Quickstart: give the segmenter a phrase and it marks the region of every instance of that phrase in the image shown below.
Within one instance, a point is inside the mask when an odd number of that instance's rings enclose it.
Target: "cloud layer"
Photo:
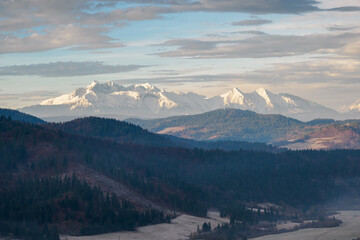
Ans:
[[[224,1],[214,0],[106,0],[99,1],[91,0],[46,0],[19,0],[15,1],[0,1],[0,41],[0,53],[36,52],[65,47],[72,47],[72,49],[99,49],[124,47],[120,39],[114,39],[107,35],[111,29],[120,27],[130,21],[141,21],[161,18],[165,14],[188,12],[232,12],[258,14],[296,14],[317,11],[325,11],[318,7],[319,2],[314,0],[258,0],[254,1],[242,0],[228,0]],[[271,22],[267,20],[255,19],[237,22],[233,25],[258,25]],[[360,11],[360,7],[352,6],[343,6],[325,10],[328,11]]]
[[[58,62],[41,64],[21,65],[6,66],[0,67],[0,76],[30,76],[53,77],[81,76],[115,73],[127,72],[136,70],[146,66],[136,65],[111,65],[105,64],[102,62],[89,61],[85,62]]]
[[[352,49],[357,49],[358,45],[352,46],[351,43],[360,37],[360,33],[350,33],[334,34],[327,33],[323,34],[314,34],[298,36],[296,35],[282,35],[260,34],[243,38],[235,39],[214,40],[210,39],[206,40],[196,39],[180,39],[168,40],[161,45],[167,47],[175,47],[178,49],[157,53],[162,57],[176,57],[199,58],[261,58],[276,57],[295,56],[299,55],[320,53],[324,54],[337,52],[341,48],[347,46],[350,48],[348,54],[353,53]]]
[[[248,20],[244,20],[237,22],[232,23],[232,25],[237,26],[256,26],[270,23],[272,22],[271,20],[261,19],[250,19]]]

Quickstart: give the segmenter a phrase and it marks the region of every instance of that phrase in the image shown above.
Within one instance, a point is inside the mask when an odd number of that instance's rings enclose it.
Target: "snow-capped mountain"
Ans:
[[[352,118],[360,118],[360,99],[357,100],[352,104],[348,107],[349,112],[348,113],[349,117]]]
[[[220,95],[223,101],[223,107],[235,108],[238,109],[251,110],[258,113],[269,114],[280,114],[302,120],[306,121],[318,118],[339,118],[339,113],[331,109],[311,101],[292,95],[283,93],[275,94],[263,88],[259,88],[254,92],[248,93],[244,93],[235,87],[234,89],[224,94]]]
[[[210,98],[191,92],[186,93],[166,91],[158,88],[149,84],[137,84],[126,87],[117,84],[113,82],[101,83],[95,81],[86,87],[77,89],[70,93],[43,101],[39,104],[21,109],[23,112],[35,115],[44,118],[59,120],[92,115],[114,117],[120,119],[131,117],[146,118],[154,118],[201,113],[221,108],[233,108],[253,111],[264,114],[273,113],[293,117],[302,120],[310,120],[316,118],[338,118],[338,113],[317,103],[288,94],[275,94],[263,88],[259,88],[255,92],[245,93],[236,88],[224,94]]]
[[[360,99],[358,99],[358,100],[353,103],[353,104],[349,106],[349,111],[351,111],[360,112]]]
[[[210,107],[204,96],[192,93],[168,92],[157,88],[149,84],[138,84],[127,87],[121,86],[113,82],[101,83],[95,81],[86,87],[77,89],[70,93],[43,101],[38,105],[23,108],[22,111],[31,113],[35,115],[44,118],[56,120],[76,118],[76,117],[94,115],[112,117],[120,119],[131,117],[149,118],[164,117],[175,115],[189,114],[193,114],[207,111]]]

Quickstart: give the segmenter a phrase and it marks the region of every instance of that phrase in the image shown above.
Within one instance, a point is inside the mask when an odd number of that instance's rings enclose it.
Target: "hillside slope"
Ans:
[[[233,140],[255,142],[271,142],[277,139],[285,137],[294,132],[299,131],[307,127],[306,123],[279,115],[262,115],[251,111],[234,109],[221,109],[201,114],[188,116],[173,117],[162,119],[147,120],[133,119],[126,120],[151,131],[163,134],[169,134],[180,137],[198,140]]]
[[[308,122],[303,122],[289,118],[280,115],[258,114],[254,112],[235,109],[223,109],[196,115],[175,117],[160,119],[143,120],[139,119],[128,119],[128,121],[154,132],[164,134],[170,134],[179,137],[197,140],[228,140],[271,143],[276,146],[294,149],[360,149],[360,121],[356,120],[336,121],[332,119],[318,119]]]
[[[283,146],[290,149],[360,149],[360,125],[358,121],[350,123],[340,123],[342,122],[322,126],[314,130],[306,135],[302,138],[297,139],[294,141],[290,141]]]
[[[121,143],[128,143],[159,147],[175,147],[188,148],[217,149],[230,151],[243,149],[243,150],[266,151],[278,151],[275,147],[262,143],[253,143],[241,141],[198,141],[180,138],[168,135],[156,134],[133,124],[113,119],[93,117],[86,117],[63,123],[55,123],[47,124],[47,127],[54,129],[60,130],[65,132],[84,136],[101,138],[104,139],[111,139]]]
[[[31,115],[15,110],[10,109],[6,109],[0,108],[0,116],[4,116],[8,118],[10,117],[13,120],[30,123],[45,123],[45,121],[41,119]]]
[[[242,203],[247,202],[285,204],[301,209],[308,209],[312,206],[345,196],[359,198],[358,180],[360,176],[360,151],[351,150],[331,151],[289,151],[277,153],[246,151],[238,151],[226,152],[218,150],[206,151],[200,149],[168,148],[122,143],[104,139],[74,135],[39,125],[27,124],[0,117],[0,178],[3,183],[0,187],[0,230],[14,232],[14,227],[20,227],[25,232],[34,224],[41,229],[47,225],[58,228],[62,233],[69,231],[85,234],[123,230],[151,223],[166,221],[165,215],[155,209],[159,206],[164,209],[175,210],[205,217],[207,209],[214,207],[241,221],[247,221],[251,223],[266,216],[244,211],[252,216],[252,220],[237,214],[236,209],[244,209]],[[154,208],[135,202],[136,196],[155,204]],[[26,226],[16,224],[25,219]],[[63,177],[75,173],[73,177]],[[36,196],[39,201],[32,201]],[[126,194],[127,190],[133,193]]]

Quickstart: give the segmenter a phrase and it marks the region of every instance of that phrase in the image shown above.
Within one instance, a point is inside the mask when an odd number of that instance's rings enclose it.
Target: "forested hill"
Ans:
[[[0,231],[14,231],[15,227],[27,230],[31,225],[16,225],[20,220],[30,223],[34,221],[41,230],[47,224],[52,227],[56,226],[61,233],[70,229],[65,226],[76,226],[78,233],[93,233],[126,229],[145,224],[166,221],[165,215],[153,209],[146,210],[136,207],[134,203],[125,196],[115,195],[119,202],[125,201],[121,206],[110,196],[117,193],[109,191],[109,197],[97,193],[103,189],[112,189],[106,187],[108,181],[112,186],[126,187],[128,191],[170,210],[176,210],[196,215],[205,216],[207,208],[230,209],[234,203],[255,202],[270,202],[282,205],[286,204],[306,211],[312,206],[330,201],[346,196],[354,199],[359,198],[360,160],[360,151],[352,150],[322,151],[289,151],[278,153],[243,151],[226,152],[218,150],[205,151],[200,149],[168,148],[122,143],[110,140],[74,135],[39,125],[27,124],[0,117],[0,178],[3,184],[0,188]],[[56,179],[56,176],[62,176],[70,172],[75,173],[74,180]],[[38,189],[41,201],[31,201],[33,189]],[[90,186],[82,182],[83,177],[91,177]],[[27,204],[19,205],[18,199],[23,199]],[[97,176],[109,180],[99,182]],[[132,221],[128,223],[128,213],[132,216]],[[88,202],[85,197],[94,196]],[[85,171],[76,171],[80,167]],[[29,192],[24,196],[23,191]]]
[[[33,123],[45,123],[45,121],[41,119],[36,117],[16,110],[6,109],[0,108],[0,116],[10,117],[11,119],[24,122]]]
[[[246,110],[230,109],[221,109],[201,114],[149,120],[131,119],[126,120],[151,131],[161,133],[174,135],[180,137],[198,140],[232,140],[256,142],[271,142],[272,140],[287,136],[291,132],[305,128],[307,124],[297,120],[279,115],[270,115],[258,114],[254,112]]]
[[[48,127],[66,132],[84,136],[112,139],[118,142],[125,143],[130,143],[146,145],[151,146],[163,146],[161,147],[175,146],[174,142],[168,138],[164,136],[150,132],[147,130],[145,130],[140,127],[130,123],[125,122],[107,118],[91,117],[87,117],[85,118],[80,118],[70,121],[62,123],[54,123],[48,124]]]
[[[86,117],[62,123],[55,123],[47,124],[48,127],[66,132],[80,135],[105,139],[111,139],[121,143],[131,143],[159,147],[177,147],[188,148],[217,149],[227,150],[227,151],[244,149],[242,150],[267,151],[278,151],[278,149],[264,143],[252,143],[241,141],[197,141],[188,139],[184,139],[168,135],[162,135],[153,133],[131,123],[120,121],[114,119],[94,117]]]
[[[235,109],[222,109],[202,114],[189,116],[170,117],[172,118],[146,120],[132,119],[127,120],[153,132],[172,135],[177,137],[186,138],[197,140],[229,140],[255,142],[262,142],[274,145],[279,147],[293,149],[360,149],[360,120],[353,120],[337,121],[330,119],[318,119],[308,122],[303,122],[280,115],[270,115],[258,114],[254,112]]]

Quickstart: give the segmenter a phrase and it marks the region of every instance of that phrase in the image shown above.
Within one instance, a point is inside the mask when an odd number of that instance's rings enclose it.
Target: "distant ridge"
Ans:
[[[47,124],[48,128],[60,130],[68,133],[90,137],[105,139],[110,139],[120,143],[129,143],[157,147],[187,148],[191,149],[196,148],[200,148],[209,150],[214,149],[219,149],[229,151],[239,150],[266,151],[277,152],[279,149],[264,143],[252,143],[240,141],[197,141],[188,139],[184,139],[168,135],[162,135],[151,132],[133,124],[113,119],[93,117],[85,117],[62,123],[53,123]]]
[[[231,140],[238,141],[261,142],[271,142],[275,140],[286,136],[291,132],[305,127],[307,123],[280,115],[266,114],[259,114],[249,110],[229,109],[218,109],[210,112],[188,116],[180,116],[161,119],[142,120],[140,119],[126,119],[131,122],[151,131],[164,134],[170,134],[179,137],[200,140]]]
[[[128,119],[127,121],[131,122],[151,131],[163,134],[168,134],[183,138],[206,141],[217,141],[221,140],[226,141],[236,141],[263,142],[280,147],[295,149],[360,149],[360,120],[356,120],[336,121],[332,119],[317,119],[307,122],[303,122],[277,114],[259,114],[248,110],[230,109],[220,109],[206,113],[188,116],[181,116],[158,119],[143,120],[139,119]]]
[[[15,110],[10,109],[6,109],[0,108],[0,116],[4,116],[8,118],[10,117],[13,120],[30,123],[45,123],[45,121],[41,119],[31,115]]]
[[[147,119],[174,116],[198,114],[218,109],[229,108],[248,110],[263,114],[279,114],[305,121],[312,120],[318,118],[327,118],[342,119],[346,117],[336,111],[311,101],[293,95],[282,93],[273,93],[263,88],[260,88],[253,92],[245,93],[238,88],[234,88],[226,93],[209,98],[192,92],[178,92],[163,90],[149,84],[137,84],[126,87],[119,85],[114,82],[100,83],[95,81],[83,88],[79,88],[71,92],[64,95],[46,100],[37,105],[26,107],[21,110],[27,113],[51,120],[58,121],[73,119],[76,117],[93,116],[109,117],[120,119],[125,119],[130,117]]]

